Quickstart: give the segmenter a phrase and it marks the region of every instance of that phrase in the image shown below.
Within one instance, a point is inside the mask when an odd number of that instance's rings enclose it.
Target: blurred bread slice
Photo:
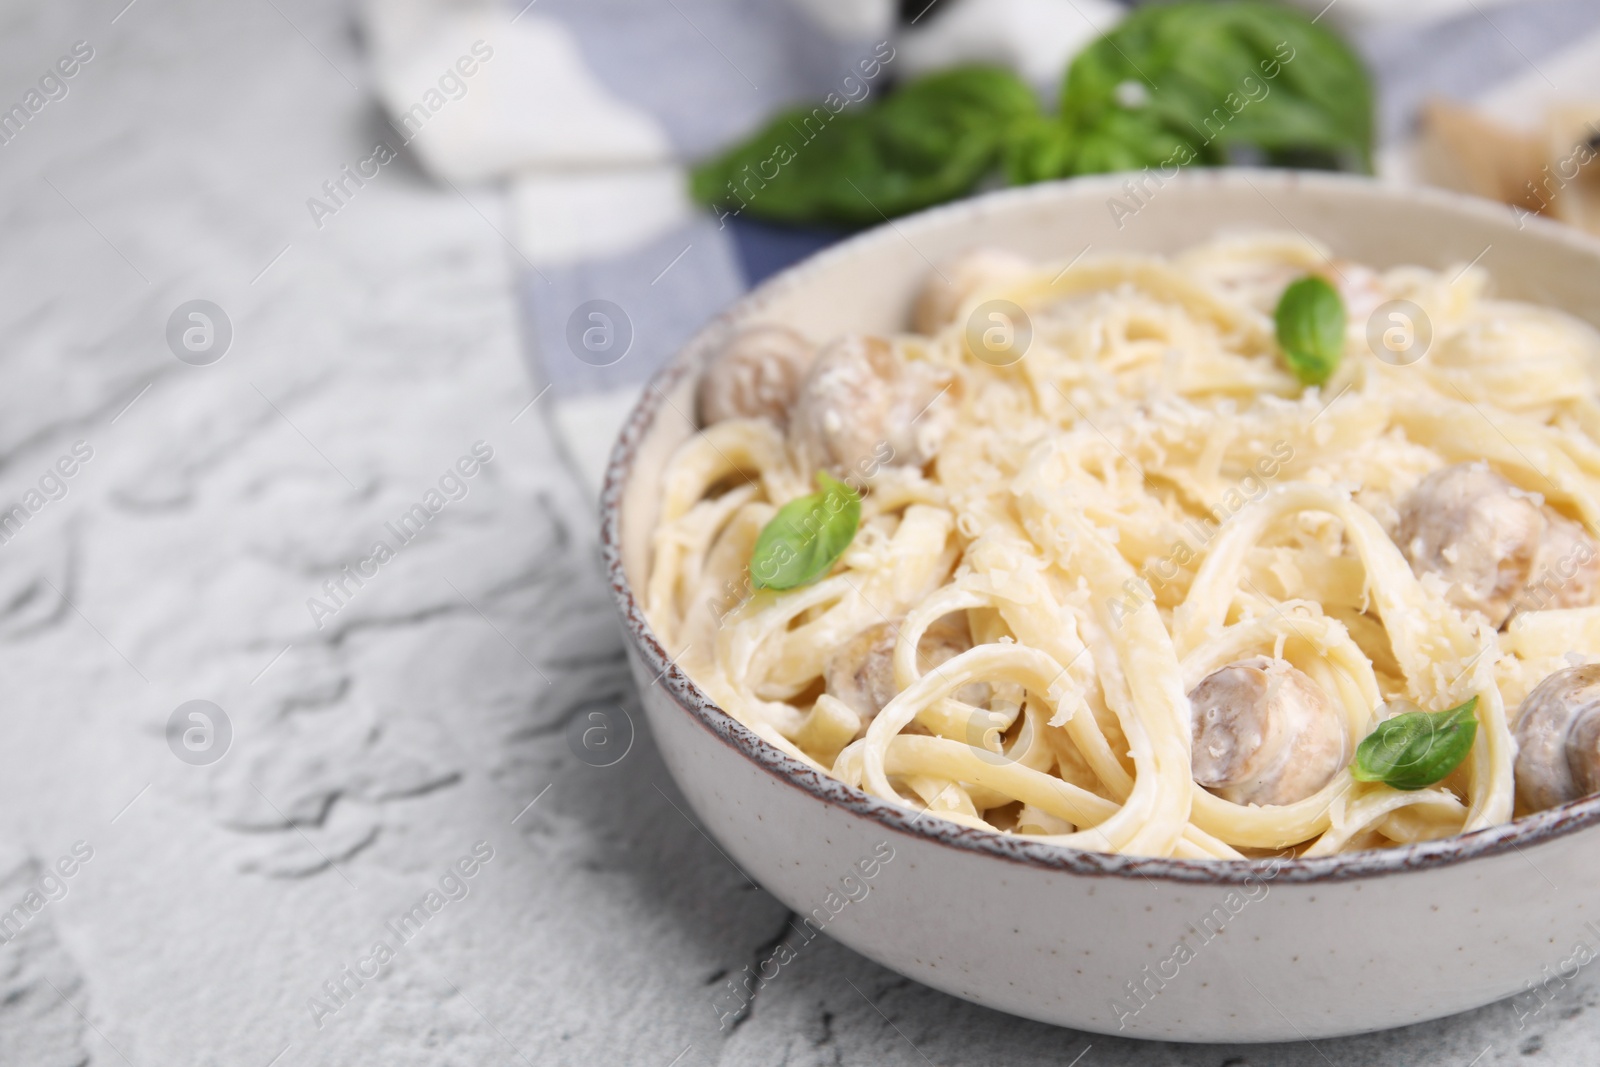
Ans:
[[[1556,217],[1593,233],[1600,234],[1600,103],[1582,106],[1563,106],[1550,109],[1546,125],[1546,168],[1535,185]]]
[[[1429,183],[1538,211],[1545,203],[1529,189],[1532,182],[1536,188],[1547,160],[1547,140],[1537,134],[1523,132],[1486,117],[1475,109],[1441,99],[1430,100],[1423,107],[1417,157],[1422,176]]]

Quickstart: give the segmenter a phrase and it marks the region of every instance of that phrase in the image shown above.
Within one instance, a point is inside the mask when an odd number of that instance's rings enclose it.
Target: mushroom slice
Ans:
[[[926,362],[906,360],[888,340],[873,336],[850,336],[830,346],[819,355],[802,384],[789,423],[789,443],[801,468],[807,475],[821,468],[842,479],[857,476],[870,479],[884,465],[922,466],[935,455],[956,414],[952,394],[956,379],[953,370]]]
[[[1433,573],[1449,583],[1448,599],[1460,608],[1481,612],[1498,628],[1516,611],[1576,607],[1593,603],[1600,583],[1600,546],[1583,526],[1561,515],[1481,463],[1452,465],[1428,475],[1401,501],[1395,539],[1418,575]]]
[[[893,654],[900,633],[892,623],[882,623],[862,631],[829,659],[824,670],[826,691],[856,712],[868,723],[898,692],[894,679]],[[918,667],[924,674],[973,647],[966,624],[957,617],[947,617],[936,621],[924,632],[918,646]],[[957,699],[980,706],[987,701],[990,690],[985,683],[970,683],[953,694]]]
[[[830,657],[824,668],[824,679],[827,693],[844,703],[865,720],[870,720],[895,694],[892,657],[896,639],[895,629],[889,624],[883,623],[863,630]]]
[[[796,331],[782,326],[758,323],[735,332],[711,358],[700,377],[697,400],[701,425],[709,425],[733,418],[769,418],[781,428],[785,426],[801,382],[816,353],[812,345]]]
[[[955,320],[962,306],[989,279],[1003,280],[1018,278],[1033,269],[1029,261],[1013,253],[991,248],[974,248],[944,261],[926,281],[915,302],[912,314],[912,328],[920,334],[931,335]]]
[[[1282,805],[1305,799],[1326,786],[1346,763],[1346,735],[1341,715],[1311,678],[1284,660],[1260,656],[1227,665],[1205,677],[1189,694],[1193,712],[1192,772],[1195,781],[1226,800],[1239,804]]]
[[[1561,669],[1542,680],[1521,703],[1515,729],[1518,751],[1514,771],[1518,799],[1530,810],[1545,810],[1600,790],[1600,664]]]

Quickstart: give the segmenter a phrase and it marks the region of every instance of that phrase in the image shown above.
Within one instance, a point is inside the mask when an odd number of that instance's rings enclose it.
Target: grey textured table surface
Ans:
[[[520,359],[501,204],[437,189],[399,159],[318,231],[303,201],[379,136],[347,11],[308,0],[70,0],[0,6],[0,102],[7,106],[80,39],[94,56],[0,155],[0,501],[16,501],[44,481],[39,511],[0,547],[0,908],[24,907],[0,943],[0,1065],[625,1064],[1337,1064],[1593,1064],[1600,1042],[1595,986],[1587,973],[1530,1021],[1505,1004],[1401,1031],[1311,1045],[1225,1048],[1139,1044],[1030,1024],[933,993],[826,941],[807,951],[734,1027],[720,1030],[713,1005],[725,976],[756,960],[788,927],[785,909],[746,880],[690,822],[645,730],[621,764],[599,769],[575,760],[565,736],[583,698],[632,699],[610,607],[595,563],[587,504],[560,465]],[[344,565],[360,559],[476,445],[493,453],[428,525],[314,626],[306,605]],[[178,362],[164,337],[172,310],[200,297],[224,308],[235,332],[226,358],[206,367]],[[175,759],[165,732],[174,708],[195,698],[216,702],[232,727],[227,755],[206,766]],[[1533,57],[1555,46],[1585,8],[1563,3],[1547,26],[1509,30]],[[77,445],[70,478],[46,476]]]

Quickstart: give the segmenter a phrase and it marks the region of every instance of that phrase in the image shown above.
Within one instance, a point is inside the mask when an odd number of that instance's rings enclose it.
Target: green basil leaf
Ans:
[[[870,225],[965,195],[999,166],[1015,130],[1039,119],[1039,106],[1033,91],[1015,75],[998,67],[971,66],[942,71],[907,82],[878,101],[833,112],[828,106],[800,107],[782,113],[745,142],[693,169],[690,189],[696,200],[727,212],[784,223],[823,223],[857,226]]]
[[[1071,173],[1076,175],[1106,173],[1179,167],[1198,158],[1181,138],[1175,135],[1149,114],[1120,111],[1106,114],[1095,127],[1080,130],[1068,136],[1075,149]]]
[[[811,583],[826,573],[851,543],[859,526],[861,498],[852,488],[820,471],[821,492],[795,499],[784,505],[761,531],[754,547],[749,568],[754,587],[785,590]]]
[[[1361,781],[1385,783],[1396,789],[1412,791],[1437,783],[1453,771],[1465,759],[1473,744],[1478,723],[1473,716],[1479,698],[1474,696],[1461,705],[1438,713],[1420,711],[1401,714],[1384,721],[1358,745],[1352,776]]]
[[[1082,174],[1151,168],[1166,179],[1180,167],[1259,159],[1277,165],[1371,170],[1374,122],[1371,80],[1357,55],[1336,34],[1291,8],[1260,0],[1190,0],[1142,6],[1074,59],[1063,78],[1059,116],[1043,114],[1030,87],[1007,70],[983,66],[960,67],[916,78],[857,106],[838,99],[785,111],[745,142],[694,168],[690,184],[695,200],[729,213],[783,223],[864,226],[966,195],[998,173],[1014,185]]]
[[[1253,0],[1193,1],[1143,6],[1073,60],[1063,84],[1061,116],[1073,139],[1094,145],[1075,165],[1075,174],[1110,169],[1223,164],[1247,148],[1273,163],[1372,170],[1373,94],[1369,76],[1358,57],[1339,36],[1289,7]],[[1176,156],[1169,144],[1176,141],[1185,146]]]
[[[1002,165],[1007,183],[1021,185],[1060,178],[1073,173],[1074,147],[1066,129],[1055,117],[1040,113],[1029,118],[1017,120],[1011,127],[1010,134],[1001,148]]]
[[[1322,385],[1329,380],[1338,367],[1344,348],[1346,320],[1345,308],[1337,291],[1323,278],[1311,275],[1294,282],[1285,289],[1275,311],[1276,335],[1288,365],[1299,380],[1306,385]]]

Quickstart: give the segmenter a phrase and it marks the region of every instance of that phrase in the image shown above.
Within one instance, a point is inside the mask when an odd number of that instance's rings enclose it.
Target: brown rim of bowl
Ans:
[[[948,847],[1038,868],[1075,874],[1223,885],[1268,878],[1276,882],[1315,883],[1381,876],[1444,867],[1548,842],[1600,822],[1600,795],[1584,798],[1494,827],[1428,842],[1308,859],[1208,860],[1144,857],[1081,850],[965,827],[881,800],[792,758],[725,713],[678,667],[651,629],[623,571],[619,507],[635,456],[667,393],[693,370],[684,356],[698,348],[710,330],[758,309],[780,290],[802,283],[807,275],[852,252],[856,245],[880,238],[887,225],[859,233],[788,268],[751,290],[707,324],[653,376],[624,426],[608,464],[601,496],[601,546],[607,577],[628,633],[646,667],[678,705],[713,735],[785,784],[892,830]],[[1309,172],[1220,168],[1188,172],[1173,180],[1188,184],[1218,184],[1239,178],[1250,184],[1284,188],[1308,184],[1386,200],[1398,195],[1504,225],[1509,210],[1492,202],[1441,190],[1400,188],[1359,176]],[[1124,175],[1072,179],[999,191],[945,205],[898,220],[897,231],[935,224],[950,216],[980,214],[995,207],[1033,198],[1048,199],[1062,189],[1099,185],[1116,192]],[[1519,229],[1531,226],[1544,237],[1600,257],[1600,244],[1570,227],[1536,218],[1520,220]]]

